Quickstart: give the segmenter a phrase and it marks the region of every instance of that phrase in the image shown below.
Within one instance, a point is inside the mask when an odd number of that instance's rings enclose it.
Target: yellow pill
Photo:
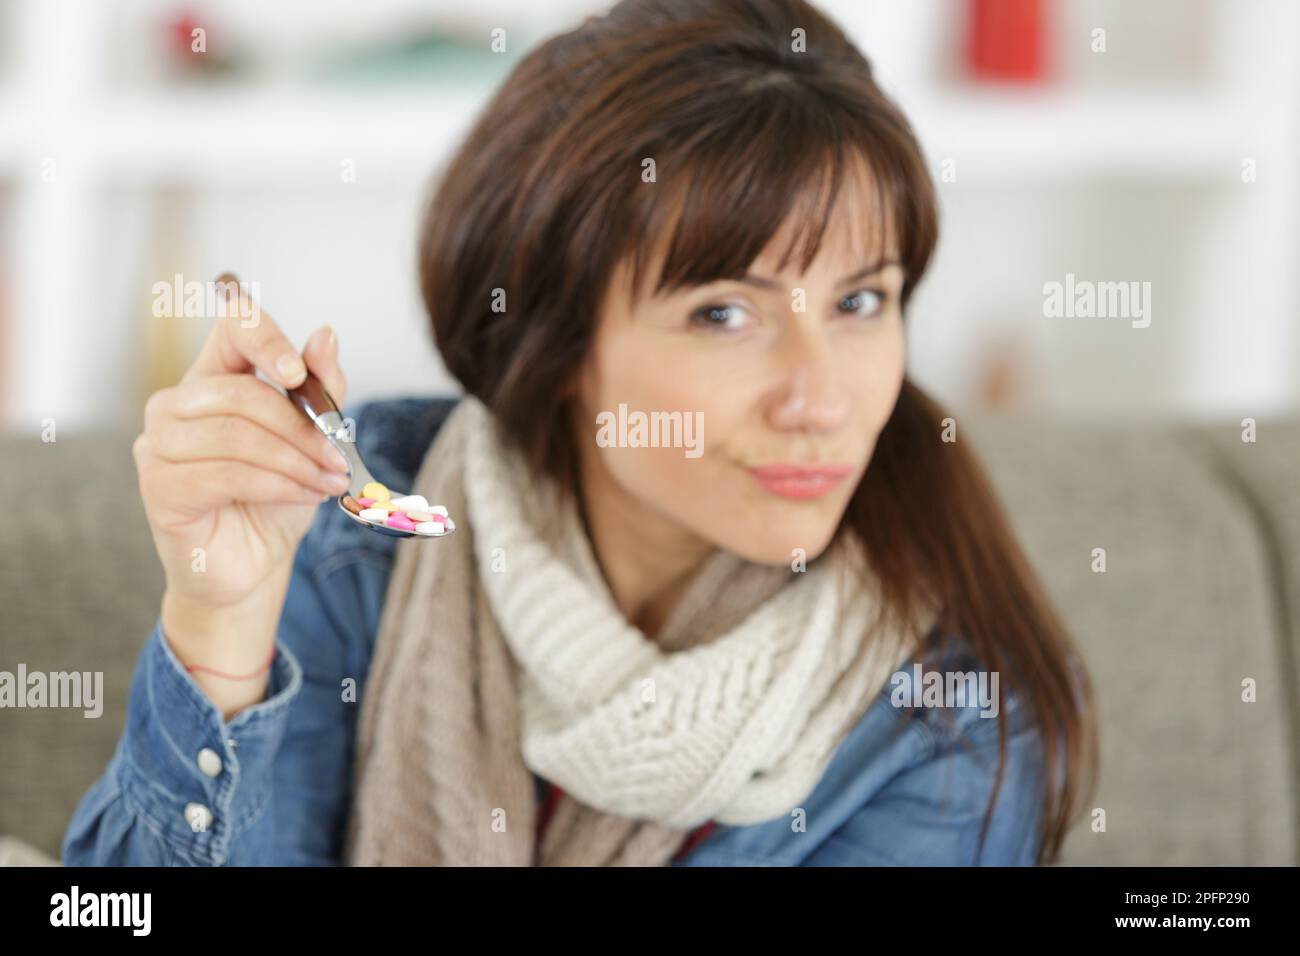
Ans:
[[[391,497],[389,489],[384,485],[378,482],[370,482],[364,486],[359,497],[371,499],[376,502],[381,502],[388,501]]]
[[[382,509],[390,514],[398,510],[398,507],[390,500],[381,500],[372,502],[371,508]]]

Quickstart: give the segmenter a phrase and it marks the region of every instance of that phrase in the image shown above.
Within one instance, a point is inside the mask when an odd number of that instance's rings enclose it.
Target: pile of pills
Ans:
[[[364,521],[412,533],[435,536],[445,534],[455,530],[455,524],[449,516],[445,507],[438,505],[430,506],[426,499],[419,495],[410,495],[394,498],[386,486],[378,482],[371,482],[363,486],[360,497],[344,496],[342,502],[346,509]]]

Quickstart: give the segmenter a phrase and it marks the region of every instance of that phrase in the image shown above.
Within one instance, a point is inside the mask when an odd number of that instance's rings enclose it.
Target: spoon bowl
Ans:
[[[362,518],[343,504],[346,498],[360,499],[362,488],[371,483],[377,483],[362,461],[356,449],[355,440],[349,438],[345,422],[337,405],[317,377],[309,371],[302,385],[285,392],[291,403],[322,432],[328,441],[344,456],[349,470],[349,489],[337,497],[336,504],[352,521],[374,532],[393,537],[430,539],[443,537],[455,532],[455,522],[446,518],[446,530],[440,534],[429,534],[392,527]]]

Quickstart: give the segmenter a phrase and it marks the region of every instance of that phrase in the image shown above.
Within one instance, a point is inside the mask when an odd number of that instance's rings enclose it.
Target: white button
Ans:
[[[185,808],[185,817],[194,832],[206,832],[212,821],[212,814],[209,808],[199,803],[188,803]]]
[[[215,777],[221,773],[223,764],[219,755],[212,748],[204,748],[198,753],[197,762],[200,769],[206,776]]]

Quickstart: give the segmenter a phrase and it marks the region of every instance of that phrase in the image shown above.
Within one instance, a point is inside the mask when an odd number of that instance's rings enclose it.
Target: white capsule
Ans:
[[[406,512],[411,511],[429,511],[429,506],[427,501],[422,495],[409,495],[394,499],[392,502],[399,510]]]
[[[416,525],[415,529],[417,533],[429,535],[440,535],[445,533],[445,529],[442,523],[438,522],[423,522]]]
[[[436,505],[422,510],[429,510],[431,513],[439,515],[445,518],[448,516],[448,511],[444,506]]]
[[[389,513],[387,510],[378,508],[368,508],[363,510],[358,514],[361,519],[380,524],[386,523]]]

